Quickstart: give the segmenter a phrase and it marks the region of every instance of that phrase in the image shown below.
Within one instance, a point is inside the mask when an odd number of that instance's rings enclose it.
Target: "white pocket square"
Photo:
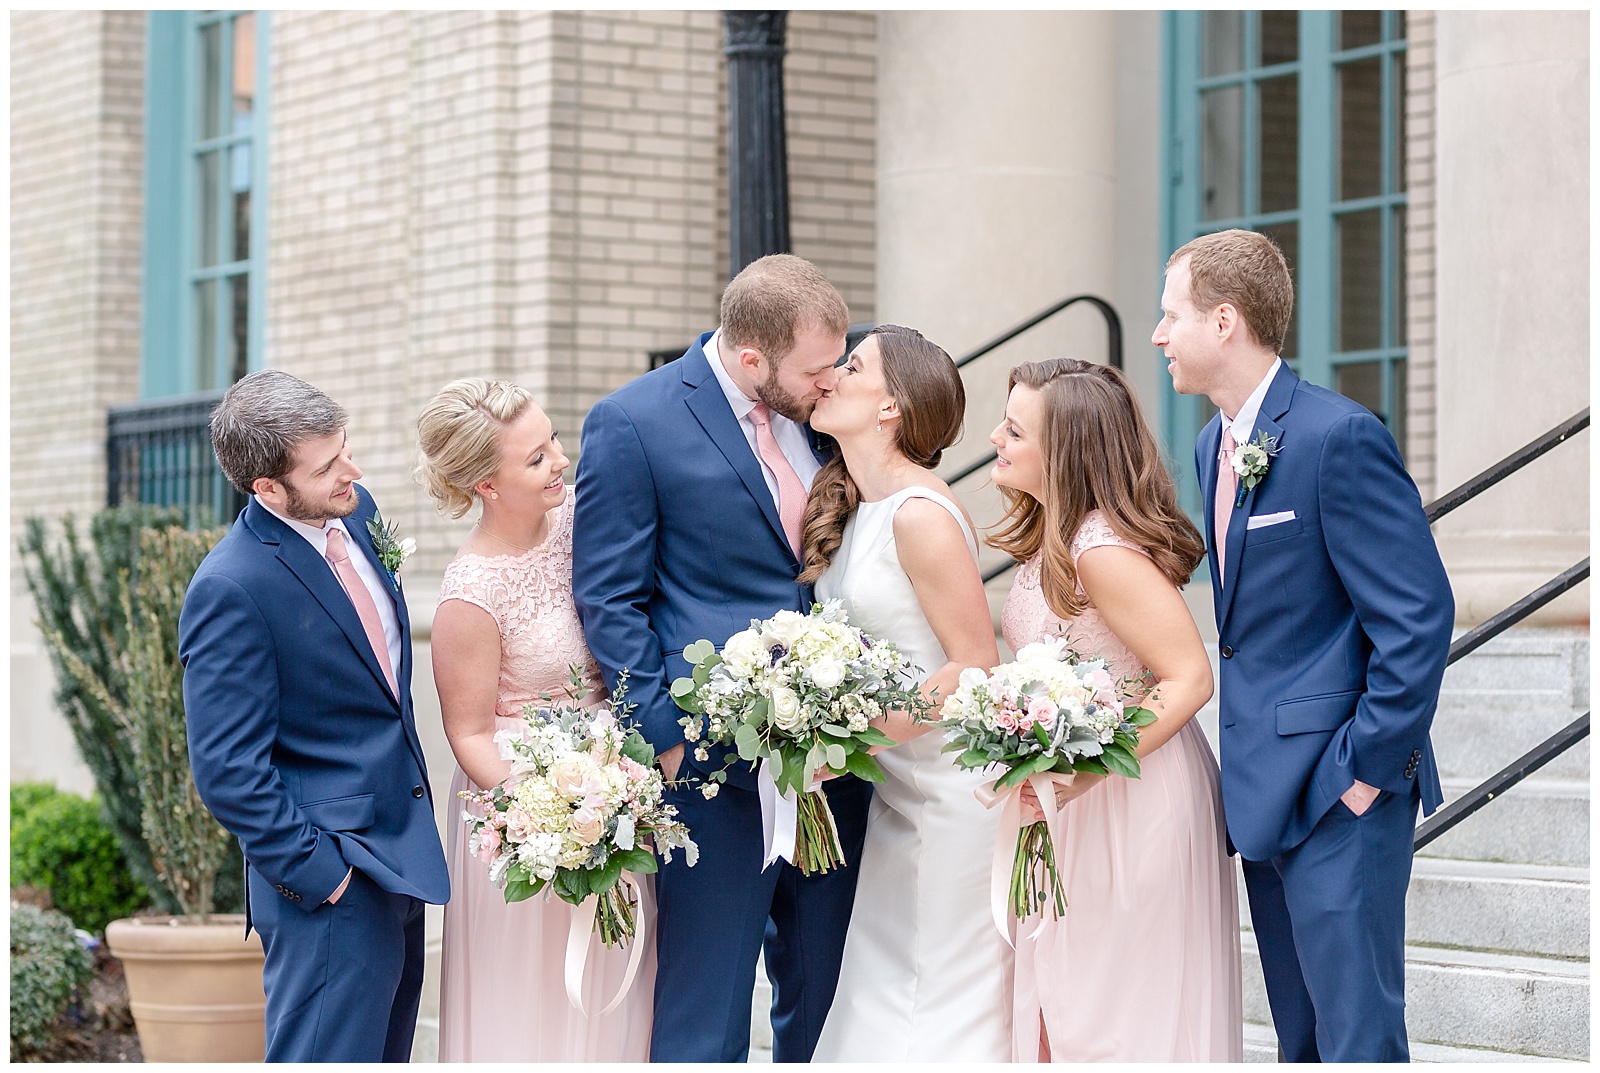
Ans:
[[[1270,514],[1250,517],[1247,523],[1247,531],[1275,525],[1294,520],[1297,514],[1292,510]]]

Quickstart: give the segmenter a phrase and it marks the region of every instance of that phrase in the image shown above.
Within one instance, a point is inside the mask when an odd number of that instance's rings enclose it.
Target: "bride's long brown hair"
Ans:
[[[1044,402],[1043,428],[1029,431],[1041,447],[1043,501],[1012,488],[1000,487],[1007,510],[987,543],[1023,562],[1041,550],[1041,586],[1051,610],[1063,619],[1079,615],[1087,606],[1070,552],[1071,542],[1089,511],[1100,509],[1116,534],[1144,548],[1174,585],[1185,585],[1204,555],[1203,539],[1178,506],[1175,488],[1156,441],[1146,425],[1126,378],[1116,369],[1076,359],[1058,358],[1022,364],[1012,370],[1007,391],[1021,383],[1039,392]]]
[[[943,451],[960,438],[965,407],[964,387],[951,357],[940,347],[912,328],[888,324],[876,326],[865,338],[877,339],[886,389],[899,405],[901,417],[895,432],[895,448],[913,464],[931,470],[939,464]],[[804,567],[798,581],[811,584],[825,571],[841,544],[846,523],[860,502],[859,491],[840,454],[825,464],[813,481],[802,523]]]

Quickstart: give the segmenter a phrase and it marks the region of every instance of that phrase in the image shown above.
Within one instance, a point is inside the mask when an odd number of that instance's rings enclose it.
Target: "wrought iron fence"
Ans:
[[[223,476],[210,445],[209,419],[223,392],[217,391],[124,404],[107,408],[107,503],[111,506],[129,502],[198,508],[209,511],[214,521],[228,524],[244,506],[244,498]]]

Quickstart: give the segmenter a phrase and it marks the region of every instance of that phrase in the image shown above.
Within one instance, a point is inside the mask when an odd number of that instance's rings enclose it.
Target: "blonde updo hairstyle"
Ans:
[[[899,404],[901,418],[894,430],[894,448],[913,465],[931,470],[938,466],[943,452],[961,436],[965,406],[964,385],[953,361],[943,349],[912,328],[890,324],[876,326],[865,338],[877,340],[886,392]],[[825,464],[813,482],[802,521],[803,569],[799,581],[813,584],[826,569],[841,545],[846,522],[860,503],[860,492],[839,455]]]
[[[474,377],[455,380],[440,390],[421,412],[418,419],[419,463],[414,471],[418,480],[438,503],[438,509],[453,518],[460,518],[472,508],[475,498],[474,485],[491,477],[500,468],[501,432],[535,400],[525,388],[508,381]]]

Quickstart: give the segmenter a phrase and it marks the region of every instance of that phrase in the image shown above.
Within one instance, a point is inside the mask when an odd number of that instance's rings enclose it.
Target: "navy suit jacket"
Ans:
[[[1443,800],[1428,735],[1446,662],[1454,616],[1452,592],[1416,490],[1389,431],[1368,410],[1340,395],[1302,381],[1284,364],[1273,377],[1255,426],[1279,445],[1267,473],[1233,510],[1227,530],[1225,585],[1213,587],[1221,659],[1220,722],[1223,797],[1230,841],[1247,859],[1266,860],[1299,844],[1355,780],[1401,795],[1419,788],[1425,813]],[[1221,434],[1220,415],[1204,427],[1195,446],[1212,576],[1218,577],[1213,508]],[[1249,519],[1288,512],[1293,519],[1249,529]]]
[[[450,892],[410,695],[412,663],[408,613],[397,579],[390,592],[403,640],[398,699],[390,690],[353,605],[330,567],[310,544],[252,498],[230,531],[201,564],[187,590],[178,632],[191,765],[200,796],[222,825],[239,838],[246,861],[288,899],[309,912],[331,895],[353,865],[388,891],[442,905]],[[352,554],[364,554],[383,578],[390,576],[378,560],[366,525],[377,509],[366,491],[357,486],[360,504],[346,522]]]
[[[627,700],[638,706],[633,715],[658,754],[684,742],[679,710],[668,693],[672,679],[690,673],[682,649],[702,638],[720,646],[730,636],[783,609],[808,610],[812,590],[796,581],[801,568],[788,544],[774,498],[703,348],[713,333],[706,332],[678,360],[642,376],[597,402],[584,421],[575,493],[573,589],[588,645],[611,688],[622,670],[629,671]],[[738,763],[729,772],[730,784],[754,786],[748,767]],[[690,750],[683,763],[703,775],[709,769],[696,763]],[[811,445],[820,460],[827,457],[814,434]],[[713,754],[709,770],[722,768],[721,755]]]

